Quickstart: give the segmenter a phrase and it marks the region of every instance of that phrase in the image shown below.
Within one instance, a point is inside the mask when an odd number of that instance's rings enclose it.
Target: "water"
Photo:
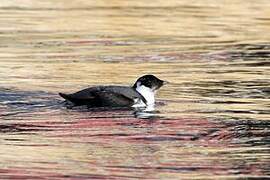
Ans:
[[[154,179],[254,177],[269,177],[270,109],[270,64],[269,1],[238,0],[233,2],[208,0],[204,1],[127,1],[98,1],[74,0],[68,3],[64,0],[54,1],[35,1],[29,0],[22,3],[17,0],[0,2],[0,129],[0,179],[17,178],[34,179],[38,178],[61,179]],[[92,111],[82,108],[67,109],[64,105],[57,92],[73,92],[92,85],[103,84],[132,84],[141,74],[151,73],[172,83],[159,90],[156,111],[148,114],[126,110],[104,111],[98,110]]]

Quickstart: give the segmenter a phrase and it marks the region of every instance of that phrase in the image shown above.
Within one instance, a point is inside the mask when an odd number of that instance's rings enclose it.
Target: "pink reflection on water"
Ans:
[[[92,173],[86,174],[78,174],[68,175],[64,173],[56,173],[51,171],[51,169],[46,170],[48,171],[43,171],[34,167],[22,168],[18,167],[14,167],[12,168],[4,169],[0,169],[0,175],[1,179],[57,179],[75,179],[73,180],[80,179],[110,179],[129,178],[135,178],[137,177],[127,176],[119,176],[105,175]]]
[[[230,130],[223,125],[206,119],[190,119],[186,118],[180,119],[139,119],[130,117],[128,118],[97,118],[99,119],[92,118],[73,121],[72,123],[54,123],[49,124],[45,122],[38,123],[37,125],[42,125],[46,124],[46,126],[55,129],[51,132],[47,132],[47,136],[52,137],[80,137],[80,141],[87,141],[93,139],[97,140],[98,139],[102,140],[103,142],[107,140],[112,141],[123,141],[131,143],[151,143],[165,141],[194,141],[199,144],[203,145],[207,140],[207,144],[218,145],[223,140],[223,144],[231,140],[227,137],[230,135]]]
[[[246,149],[242,152],[241,148],[242,144],[234,143],[239,137],[233,126],[229,126],[225,123],[214,121],[204,118],[187,118],[167,119],[158,117],[154,117],[149,119],[139,119],[131,116],[130,112],[124,111],[120,111],[114,112],[107,111],[103,112],[86,112],[82,113],[78,112],[67,113],[62,120],[57,119],[33,121],[26,123],[16,123],[13,128],[18,132],[32,132],[44,136],[48,141],[44,144],[30,144],[24,143],[19,146],[40,146],[47,147],[60,145],[63,143],[72,147],[79,145],[87,146],[91,150],[84,160],[77,163],[82,163],[89,167],[89,173],[85,174],[68,173],[60,169],[68,175],[64,175],[56,172],[57,168],[61,167],[62,161],[56,162],[57,165],[48,169],[41,169],[38,167],[30,166],[28,169],[24,168],[15,167],[2,170],[3,177],[26,178],[45,177],[77,179],[75,178],[114,179],[136,178],[145,179],[156,179],[163,174],[173,177],[200,175],[215,175],[219,176],[224,175],[241,175],[246,174],[254,176],[261,176],[265,175],[265,168],[268,164],[267,159],[253,161],[251,157],[241,156],[241,153],[247,154]],[[93,169],[102,169],[107,174],[105,175],[96,171],[90,171]]]

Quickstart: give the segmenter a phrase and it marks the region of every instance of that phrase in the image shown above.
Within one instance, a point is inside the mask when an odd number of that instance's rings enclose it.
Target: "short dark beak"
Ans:
[[[163,81],[163,85],[169,84],[169,82],[167,81]]]

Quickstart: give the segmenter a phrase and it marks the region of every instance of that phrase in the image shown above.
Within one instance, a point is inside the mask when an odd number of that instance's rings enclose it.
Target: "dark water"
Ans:
[[[270,148],[270,36],[269,1],[246,1],[238,0],[230,3],[226,1],[171,1],[165,2],[127,1],[123,2],[112,0],[109,5],[106,1],[45,1],[24,1],[0,1],[0,136],[0,179],[153,179],[228,178],[251,177],[270,178]],[[100,84],[133,84],[137,77],[147,73],[151,73],[171,82],[158,93],[157,104],[154,112],[136,112],[128,110],[89,110],[85,108],[67,108],[57,94],[59,92],[71,92],[90,86]]]

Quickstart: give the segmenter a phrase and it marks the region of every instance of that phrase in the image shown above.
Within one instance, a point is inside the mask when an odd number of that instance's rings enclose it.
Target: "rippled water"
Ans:
[[[97,1],[75,0],[68,2],[63,0],[51,1],[27,0],[23,2],[17,0],[0,2],[0,134],[0,179],[16,178],[37,179],[35,178],[64,179],[154,179],[254,177],[269,177],[270,151],[270,30],[270,4],[268,0],[254,1],[249,0],[223,1],[206,0],[192,1],[109,1]],[[89,111],[83,108],[67,109],[57,92],[72,92],[92,85],[103,84],[132,84],[141,74],[151,73],[172,83],[162,88],[158,94],[158,101],[155,112],[143,113],[124,110]]]

